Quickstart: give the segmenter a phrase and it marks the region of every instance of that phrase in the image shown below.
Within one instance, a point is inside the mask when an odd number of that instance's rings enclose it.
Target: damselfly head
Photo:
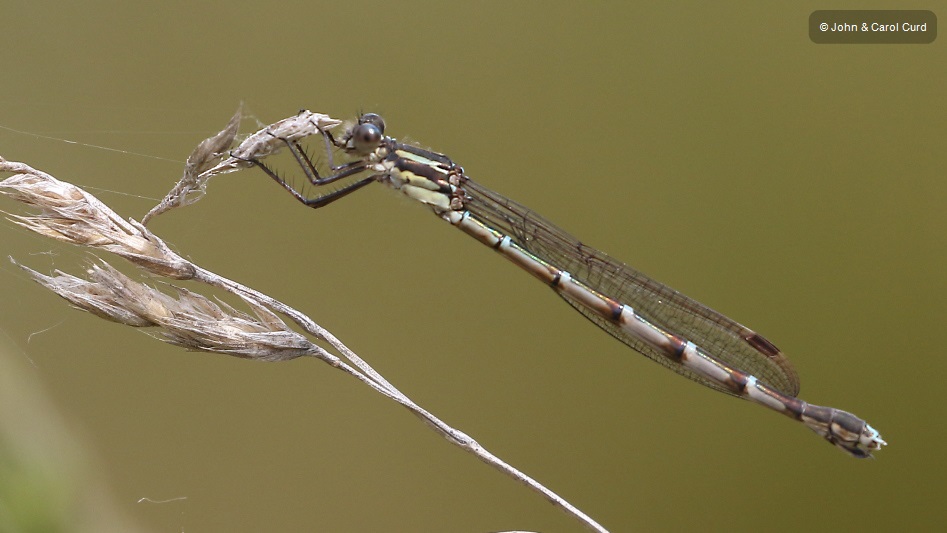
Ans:
[[[366,155],[377,149],[383,139],[385,126],[383,118],[379,115],[372,113],[366,113],[359,118],[358,123],[352,130],[350,136],[351,142],[356,152],[362,155]]]

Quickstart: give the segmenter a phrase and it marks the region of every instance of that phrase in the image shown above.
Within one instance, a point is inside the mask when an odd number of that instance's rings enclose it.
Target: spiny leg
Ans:
[[[252,159],[244,159],[262,170],[271,178],[278,183],[298,200],[305,205],[314,208],[322,207],[351,193],[371,183],[377,179],[375,175],[369,176],[329,193],[308,198],[289,184],[286,180],[259,160],[251,158]],[[340,178],[333,176],[325,179],[335,178],[333,180]],[[355,173],[356,172],[349,172],[348,176]],[[357,170],[364,171],[364,167]]]
[[[320,194],[310,198],[303,194],[291,185],[275,171],[258,159],[241,157],[231,153],[231,156],[248,162],[259,168],[302,203],[313,208],[319,208],[343,197],[367,185],[376,179],[375,175],[369,176],[327,194]],[[363,161],[354,161],[332,169],[341,171],[331,176],[321,177],[312,161],[297,141],[280,137],[279,139],[287,146],[305,175],[313,186],[320,187],[367,170],[367,164]],[[325,131],[328,143],[331,136]],[[328,148],[328,152],[331,158],[331,148]]]
[[[313,162],[296,140],[279,139],[284,142],[309,181],[316,186],[325,185],[346,177],[353,175],[365,170],[366,164],[362,161],[355,161],[331,168],[340,172],[324,178],[320,176]]]

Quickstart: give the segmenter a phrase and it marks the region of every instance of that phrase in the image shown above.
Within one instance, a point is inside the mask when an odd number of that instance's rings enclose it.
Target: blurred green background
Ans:
[[[945,286],[947,55],[943,37],[927,46],[836,46],[811,44],[806,24],[811,11],[828,7],[891,8],[891,3],[673,4],[350,2],[165,2],[152,6],[93,1],[72,5],[5,5],[0,105],[0,153],[87,188],[123,215],[139,218],[171,187],[195,143],[222,128],[241,101],[250,115],[267,124],[306,108],[344,118],[369,110],[384,114],[391,134],[449,154],[475,179],[535,209],[579,237],[764,334],[788,354],[803,379],[803,399],[852,411],[872,423],[891,444],[872,462],[851,459],[784,417],[698,386],[653,364],[598,330],[525,274],[408,201],[376,185],[318,212],[301,207],[258,171],[215,178],[204,201],[155,219],[150,228],[197,263],[273,295],[311,314],[418,402],[559,493],[613,531],[707,529],[792,531],[916,529],[943,523],[944,477]],[[534,494],[444,442],[401,408],[316,361],[265,364],[179,350],[134,331],[73,310],[7,263],[0,268],[0,348],[76,436],[60,445],[88,459],[52,453],[30,463],[63,486],[35,493],[55,517],[79,513],[94,474],[114,504],[114,530],[127,530],[125,518],[150,531],[580,530],[578,525]],[[1,252],[42,271],[82,272],[88,252],[40,239],[4,221],[0,226]],[[3,431],[10,443],[30,428],[12,424]],[[26,393],[12,397],[25,409],[38,403]],[[0,210],[21,212],[21,207],[4,198]],[[15,514],[22,504],[6,500],[0,508]],[[9,129],[86,143],[70,144]],[[49,523],[89,524],[60,517]]]

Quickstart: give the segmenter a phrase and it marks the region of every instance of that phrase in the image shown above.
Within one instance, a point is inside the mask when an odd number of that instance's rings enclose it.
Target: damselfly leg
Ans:
[[[310,184],[315,187],[322,187],[369,170],[372,162],[363,157],[353,161],[336,166],[333,161],[333,153],[336,148],[348,154],[362,156],[375,150],[382,141],[384,124],[380,116],[370,114],[361,116],[358,124],[347,131],[341,139],[335,139],[329,131],[321,130],[325,143],[328,166],[334,173],[326,177],[321,176],[315,163],[302,145],[295,139],[277,138],[285,145]],[[375,181],[378,176],[374,174],[363,178],[330,192],[308,196],[294,186],[282,175],[270,166],[255,158],[245,159],[259,168],[302,203],[313,208],[318,208],[329,204]]]

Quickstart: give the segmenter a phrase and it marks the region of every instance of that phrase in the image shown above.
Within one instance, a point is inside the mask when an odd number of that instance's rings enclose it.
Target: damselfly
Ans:
[[[308,207],[320,208],[374,182],[382,183],[431,208],[436,215],[496,251],[549,286],[568,303],[603,330],[658,363],[709,388],[758,403],[801,422],[833,444],[856,457],[867,457],[886,443],[875,429],[853,414],[838,409],[814,405],[798,399],[799,378],[789,362],[775,345],[755,332],[585,244],[527,208],[471,180],[461,168],[444,155],[403,143],[384,134],[385,124],[379,114],[364,114],[337,139],[327,128],[321,128],[332,174],[323,177],[296,137],[280,138],[312,185],[317,188],[350,177],[353,181],[333,191],[308,197],[258,158],[248,159]],[[345,153],[351,160],[335,167],[332,159],[335,148]]]

